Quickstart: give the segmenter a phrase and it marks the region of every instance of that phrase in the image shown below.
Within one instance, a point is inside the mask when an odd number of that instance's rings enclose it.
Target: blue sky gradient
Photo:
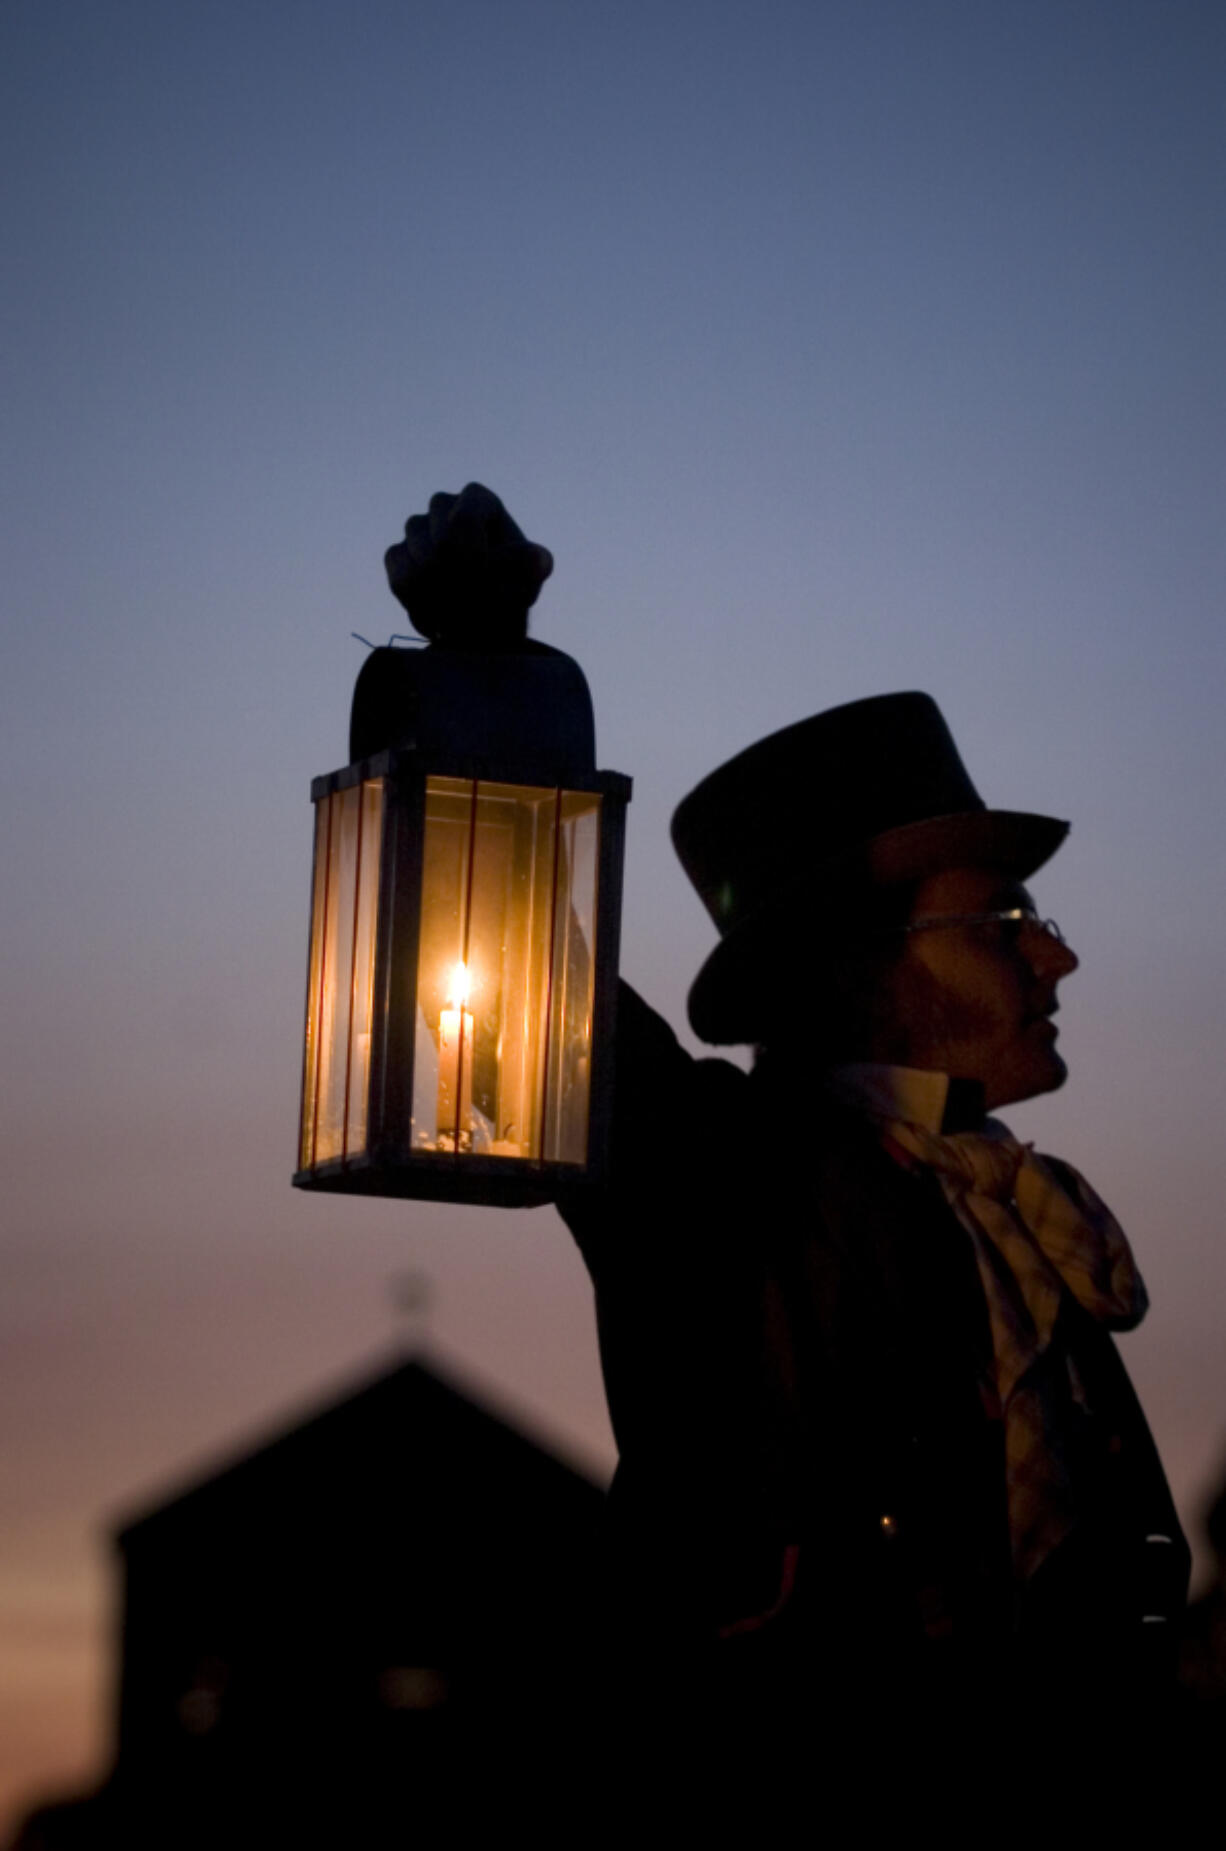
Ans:
[[[0,1575],[0,1804],[88,1768],[105,1749],[106,1522],[394,1344],[388,1280],[420,1268],[436,1281],[430,1342],[586,1458],[611,1461],[584,1273],[554,1216],[304,1198],[291,1192],[310,848],[309,778],[343,762],[357,643],[401,626],[382,579],[381,552],[434,489],[484,479],[558,559],[534,628],[583,662],[595,695],[601,763],[634,775],[623,968],[676,1025],[712,931],[667,847],[667,816],[699,775],[762,732],[849,697],[917,685],[936,694],[988,800],[1073,818],[1071,840],[1036,887],[1083,957],[1062,1014],[1069,1087],[1010,1118],[1086,1171],[1131,1231],[1155,1309],[1125,1349],[1190,1524],[1226,1445],[1221,1319],[1222,787],[1225,13],[1210,0],[835,0],[587,5],[578,0],[232,1],[174,9],[148,0],[13,0],[0,17],[3,226],[4,785],[5,1277],[0,1336],[6,1524]]]

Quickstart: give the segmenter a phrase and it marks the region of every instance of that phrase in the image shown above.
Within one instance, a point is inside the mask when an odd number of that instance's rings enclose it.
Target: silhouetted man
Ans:
[[[761,741],[713,773],[677,809],[674,845],[722,935],[689,994],[691,1024],[704,1041],[756,1046],[753,1074],[684,1055],[664,1023],[623,990],[614,1187],[565,1209],[596,1283],[606,1381],[622,1459],[615,1488],[631,1630],[669,1643],[678,1693],[692,1674],[720,1717],[839,1739],[845,1753],[960,1731],[962,1741],[1061,1717],[1080,1732],[1148,1718],[1171,1680],[1189,1559],[1154,1446],[1109,1333],[1138,1323],[1147,1298],[1123,1232],[1084,1178],[1016,1141],[990,1112],[1064,1083],[1056,1030],[1057,986],[1078,961],[1024,884],[1065,838],[1066,823],[984,806],[930,697],[902,692],[837,707]]]

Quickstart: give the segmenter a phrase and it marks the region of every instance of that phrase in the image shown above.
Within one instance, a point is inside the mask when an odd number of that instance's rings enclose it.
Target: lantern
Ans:
[[[509,1205],[543,1203],[569,1183],[598,1175],[606,1155],[627,777],[596,770],[591,699],[578,663],[555,650],[526,640],[502,650],[431,645],[373,650],[355,687],[348,767],[314,780],[315,846],[298,1171],[292,1180],[301,1188]]]

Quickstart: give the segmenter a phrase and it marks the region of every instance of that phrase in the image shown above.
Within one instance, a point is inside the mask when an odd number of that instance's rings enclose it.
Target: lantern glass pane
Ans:
[[[324,799],[315,806],[315,841],[312,888],[312,912],[309,957],[300,1136],[300,1167],[307,1168],[314,1163],[315,1125],[318,1093],[321,998],[321,979],[325,933],[324,926],[329,858],[328,838],[331,815],[330,800]]]
[[[414,1148],[581,1164],[586,1157],[600,796],[594,794],[433,776],[427,779],[415,1046],[412,1140]]]
[[[372,780],[320,799],[317,809],[316,848],[302,1121],[302,1164],[306,1167],[354,1154],[365,1145],[383,801],[383,781]]]
[[[383,781],[370,779],[361,786],[361,815],[354,920],[349,1063],[345,1152],[348,1156],[365,1148],[369,1091],[376,942],[382,833]]]
[[[586,1160],[589,1111],[591,1038],[595,969],[595,921],[600,818],[599,797],[589,793],[563,793],[559,810],[558,877],[554,908],[554,944],[549,1032],[548,1082],[544,1097],[543,1156],[547,1161],[582,1163]]]

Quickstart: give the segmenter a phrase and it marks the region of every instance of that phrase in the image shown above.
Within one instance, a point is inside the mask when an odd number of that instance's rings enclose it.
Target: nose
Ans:
[[[1034,929],[1030,934],[1029,959],[1034,969],[1055,981],[1059,981],[1077,969],[1080,961],[1070,945],[1037,922]]]

